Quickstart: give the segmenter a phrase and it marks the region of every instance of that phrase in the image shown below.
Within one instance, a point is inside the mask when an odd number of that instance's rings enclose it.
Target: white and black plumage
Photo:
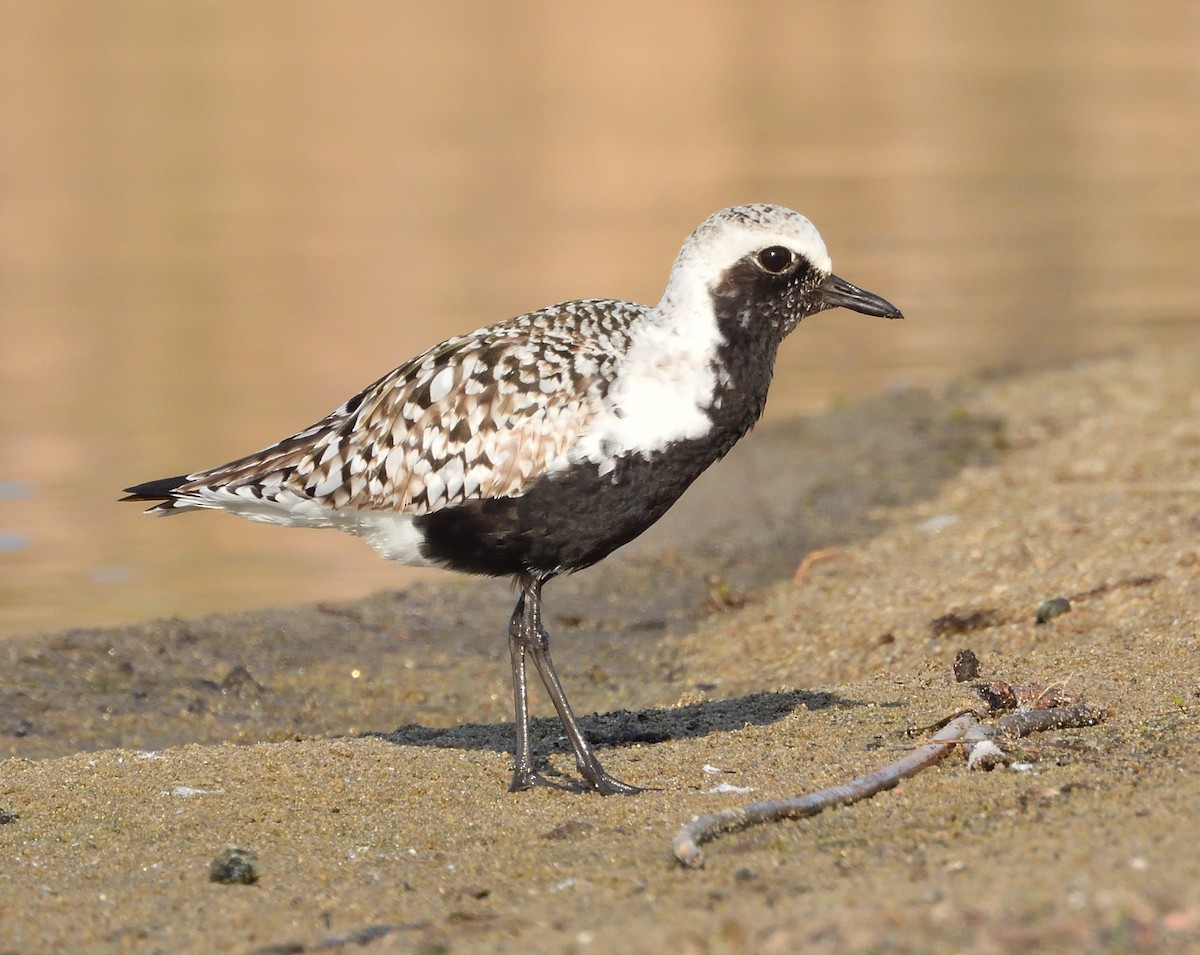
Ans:
[[[159,502],[148,513],[171,515],[202,508],[223,509],[254,520],[291,526],[336,528],[364,537],[389,560],[515,578],[522,591],[509,625],[517,732],[513,791],[548,782],[535,768],[528,737],[526,655],[531,658],[556,707],[586,784],[603,794],[638,791],[605,772],[578,727],[553,666],[541,620],[541,586],[559,574],[587,568],[649,528],[706,468],[725,454],[754,424],[764,409],[778,346],[803,318],[837,305],[880,317],[901,318],[895,306],[836,277],[821,236],[806,218],[778,205],[747,205],[716,212],[686,240],[674,264],[662,300],[655,306],[595,298],[558,304],[441,343],[376,381],[319,422],[259,452],[215,468],[129,487],[127,500]]]

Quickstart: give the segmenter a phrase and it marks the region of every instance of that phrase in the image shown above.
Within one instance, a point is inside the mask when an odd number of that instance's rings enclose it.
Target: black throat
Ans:
[[[722,455],[756,423],[764,410],[779,345],[809,311],[806,307],[820,279],[805,269],[787,276],[769,275],[744,260],[726,272],[721,282],[711,290],[711,301],[717,325],[724,340],[717,354],[724,373],[710,412],[721,438],[727,442],[718,456]]]

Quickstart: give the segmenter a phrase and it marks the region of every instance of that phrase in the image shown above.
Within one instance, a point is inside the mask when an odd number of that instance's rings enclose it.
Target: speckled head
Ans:
[[[832,271],[832,263],[824,242],[817,229],[805,216],[785,207],[767,204],[752,204],[723,209],[710,216],[688,238],[680,252],[676,266],[684,265],[712,275],[719,275],[750,253],[776,245],[782,246],[805,258],[815,270],[826,274]]]
[[[883,299],[858,288],[832,274],[831,258],[818,231],[806,217],[788,208],[767,203],[730,207],[711,215],[686,240],[676,260],[661,304],[671,309],[711,307],[715,301],[719,311],[736,313],[738,324],[746,325],[757,315],[771,323],[781,335],[788,333],[805,317],[838,305],[880,317],[901,318],[899,310]]]

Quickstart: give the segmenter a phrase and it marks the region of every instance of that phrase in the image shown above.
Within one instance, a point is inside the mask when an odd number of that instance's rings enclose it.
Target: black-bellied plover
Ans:
[[[448,340],[386,374],[319,422],[261,451],[214,468],[128,487],[126,500],[159,502],[147,512],[165,516],[202,508],[223,509],[250,519],[289,526],[335,528],[364,537],[390,560],[515,579],[521,591],[508,628],[515,704],[516,748],[512,791],[550,783],[535,766],[529,739],[526,658],[530,658],[555,706],[584,781],[604,795],[639,791],[605,772],[583,735],[556,674],[542,620],[542,585],[556,576],[591,566],[650,527],[707,467],[724,456],[763,413],[778,346],[803,318],[836,306],[890,319],[903,317],[892,304],[835,276],[822,238],[806,217],[776,205],[748,205],[724,209],[709,218],[683,243],[660,302],[653,307],[619,300],[591,299],[562,303]]]

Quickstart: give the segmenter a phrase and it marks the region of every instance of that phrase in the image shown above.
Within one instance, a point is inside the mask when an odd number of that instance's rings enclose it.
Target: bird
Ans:
[[[626,795],[644,790],[606,772],[579,725],[555,668],[543,619],[543,586],[554,578],[592,566],[651,527],[698,477],[751,429],[764,411],[778,347],[802,320],[835,306],[892,320],[904,317],[893,304],[834,275],[825,242],[807,217],[780,205],[753,204],[728,207],[709,216],[683,243],[656,306],[596,297],[559,303],[443,341],[384,375],[314,424],[257,452],[216,467],[130,486],[121,500],[153,503],[145,512],[162,517],[211,508],[269,524],[339,530],[362,537],[386,558],[403,564],[440,567],[469,574],[511,578],[520,593],[508,624],[516,740],[511,792],[544,786]],[[531,662],[557,712],[583,782],[559,783],[548,778],[533,757],[529,731],[527,662]]]

